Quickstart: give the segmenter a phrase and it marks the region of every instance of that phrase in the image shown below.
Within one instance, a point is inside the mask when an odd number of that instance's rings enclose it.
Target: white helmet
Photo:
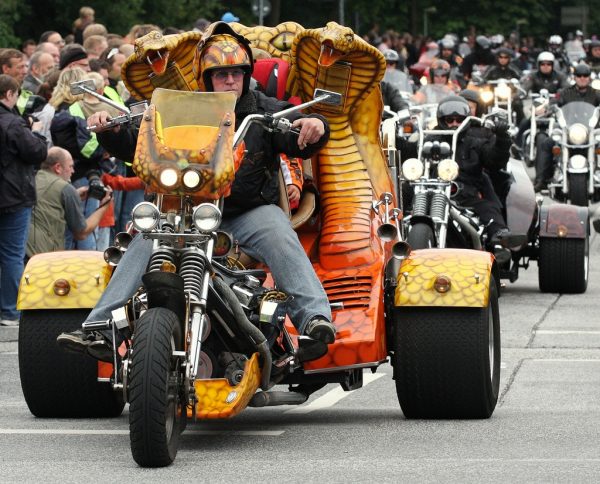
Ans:
[[[550,62],[554,63],[555,59],[555,57],[553,53],[546,51],[544,51],[539,54],[537,58],[537,63],[538,69],[541,62]]]
[[[562,37],[559,35],[553,35],[549,37],[548,44],[553,45],[558,45],[558,46],[562,45],[563,41]]]

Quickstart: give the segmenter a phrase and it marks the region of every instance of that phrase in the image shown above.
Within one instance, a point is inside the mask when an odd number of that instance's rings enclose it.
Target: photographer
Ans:
[[[69,152],[63,148],[53,147],[48,150],[48,155],[36,175],[36,183],[37,201],[32,214],[26,250],[28,258],[38,253],[65,250],[65,228],[69,228],[76,240],[82,240],[95,230],[108,207],[112,196],[112,189],[104,186],[96,174],[89,173],[90,185],[76,188],[69,183],[74,170],[74,162]],[[80,200],[87,197],[101,197],[99,207],[86,219],[80,207]]]

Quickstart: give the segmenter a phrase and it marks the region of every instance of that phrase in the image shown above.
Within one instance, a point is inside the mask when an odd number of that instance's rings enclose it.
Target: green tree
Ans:
[[[22,41],[20,37],[15,31],[14,26],[20,24],[28,15],[30,11],[30,8],[28,4],[19,0],[3,0],[0,3],[0,47],[10,47],[19,48]]]

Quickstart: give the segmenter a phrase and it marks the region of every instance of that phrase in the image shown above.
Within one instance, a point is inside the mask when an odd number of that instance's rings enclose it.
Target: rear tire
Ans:
[[[585,239],[578,239],[540,238],[539,244],[540,248],[538,264],[538,279],[540,291],[545,292],[569,294],[575,294],[584,293],[587,289],[589,269],[589,238],[587,234]]]
[[[587,207],[589,202],[587,191],[588,181],[588,175],[584,173],[569,174],[569,198],[572,205],[575,205]]]
[[[97,382],[98,364],[96,360],[86,355],[66,352],[57,345],[56,339],[59,334],[80,329],[82,323],[89,313],[89,309],[76,309],[72,310],[23,310],[19,330],[19,365],[21,385],[26,402],[32,414],[41,418],[86,418],[117,417],[122,413],[124,402],[122,393],[113,391],[110,384]]]
[[[499,392],[500,370],[500,325],[497,288],[494,277],[490,277],[488,306],[481,308],[417,307],[395,308],[393,337],[394,353],[392,361],[398,399],[405,417],[411,419],[476,419],[489,418],[495,409]]]
[[[407,241],[411,248],[415,250],[420,249],[432,248],[436,247],[435,242],[435,237],[432,227],[425,223],[418,223],[411,226],[410,230],[407,237]]]
[[[172,356],[173,351],[182,349],[181,327],[177,317],[173,312],[165,308],[152,308],[145,312],[137,322],[133,340],[131,369],[129,389],[130,403],[130,442],[133,458],[141,467],[163,467],[171,464],[176,457],[179,439],[186,416],[186,409],[180,405],[181,380],[179,361]]]

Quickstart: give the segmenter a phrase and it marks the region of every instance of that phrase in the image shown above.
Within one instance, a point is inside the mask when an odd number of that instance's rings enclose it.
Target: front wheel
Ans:
[[[495,409],[499,392],[500,370],[500,324],[497,287],[494,277],[490,277],[488,304],[481,308],[415,307],[394,309],[393,347],[394,355],[392,361],[399,403],[406,418],[453,419],[470,419],[489,418]]]
[[[576,294],[585,292],[587,288],[589,269],[589,237],[586,233],[585,239],[549,238],[540,238],[539,244],[538,277],[539,287],[542,292],[569,293]]]
[[[407,237],[407,242],[413,250],[422,249],[435,247],[435,236],[432,227],[425,223],[418,223],[411,226],[410,230]]]
[[[129,389],[130,401],[130,442],[133,458],[141,467],[165,467],[173,462],[177,452],[179,437],[186,417],[185,408],[181,401],[182,381],[179,360],[173,356],[173,351],[182,349],[181,328],[177,316],[171,311],[165,308],[152,308],[145,312],[136,323],[136,330],[133,338],[131,370]]]
[[[574,174],[569,174],[569,197],[571,204],[581,206],[588,206],[588,179],[587,174],[583,173],[576,173]]]

